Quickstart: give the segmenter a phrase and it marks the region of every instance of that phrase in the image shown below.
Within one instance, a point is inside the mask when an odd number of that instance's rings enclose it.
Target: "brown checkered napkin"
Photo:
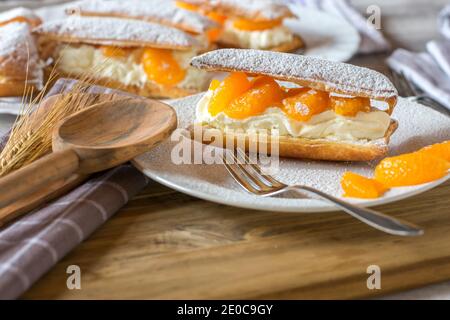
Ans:
[[[28,214],[16,221],[0,229],[0,299],[13,299],[18,297],[22,294],[37,280],[69,252],[99,227],[148,184],[148,179],[131,165],[127,164],[96,175],[89,181],[57,200],[50,203],[42,209],[36,210]],[[52,95],[68,89],[73,82],[60,79],[48,95]],[[93,87],[92,92],[112,92],[109,88]],[[4,145],[0,143],[0,149]]]

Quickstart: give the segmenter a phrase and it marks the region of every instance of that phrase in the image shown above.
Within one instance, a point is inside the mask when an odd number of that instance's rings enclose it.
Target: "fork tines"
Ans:
[[[261,168],[251,160],[245,152],[237,148],[235,151],[225,150],[222,155],[223,163],[228,171],[236,181],[246,190],[251,193],[259,195],[284,187],[285,185],[281,183],[269,175],[265,174]]]

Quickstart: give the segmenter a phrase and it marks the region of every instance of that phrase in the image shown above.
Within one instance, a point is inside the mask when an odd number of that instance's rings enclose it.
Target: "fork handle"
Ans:
[[[403,220],[391,217],[376,211],[358,206],[341,200],[316,189],[305,186],[293,186],[289,188],[295,191],[305,190],[312,193],[327,201],[332,203],[347,213],[365,223],[379,230],[393,235],[410,236],[418,236],[423,234],[423,230],[419,227],[413,224]]]

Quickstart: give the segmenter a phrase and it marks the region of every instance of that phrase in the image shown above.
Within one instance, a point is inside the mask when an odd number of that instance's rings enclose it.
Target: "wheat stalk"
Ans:
[[[40,106],[50,86],[58,76],[56,71],[56,67],[53,68],[44,87],[35,98],[31,99],[34,93],[32,88],[27,87],[23,95],[21,115],[17,119],[12,128],[9,139],[0,154],[0,177],[12,172],[34,161],[51,152],[52,142],[52,132],[54,127],[59,121],[76,112],[95,104],[97,100],[94,96],[85,94],[94,82],[94,74],[104,66],[99,64],[91,73],[80,76],[77,83],[66,93],[58,97],[53,105],[50,109],[43,112],[34,106]],[[28,103],[25,101],[32,101]]]

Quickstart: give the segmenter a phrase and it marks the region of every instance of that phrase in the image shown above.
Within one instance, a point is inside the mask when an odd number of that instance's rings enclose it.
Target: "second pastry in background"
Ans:
[[[168,98],[182,97],[203,91],[209,83],[209,77],[207,73],[189,66],[190,59],[205,48],[194,38],[180,30],[153,23],[126,19],[70,16],[65,19],[44,23],[33,31],[38,37],[39,48],[42,58],[53,62],[46,71],[54,67],[60,76],[71,77],[90,76],[94,78],[96,83],[116,88],[147,97]]]

